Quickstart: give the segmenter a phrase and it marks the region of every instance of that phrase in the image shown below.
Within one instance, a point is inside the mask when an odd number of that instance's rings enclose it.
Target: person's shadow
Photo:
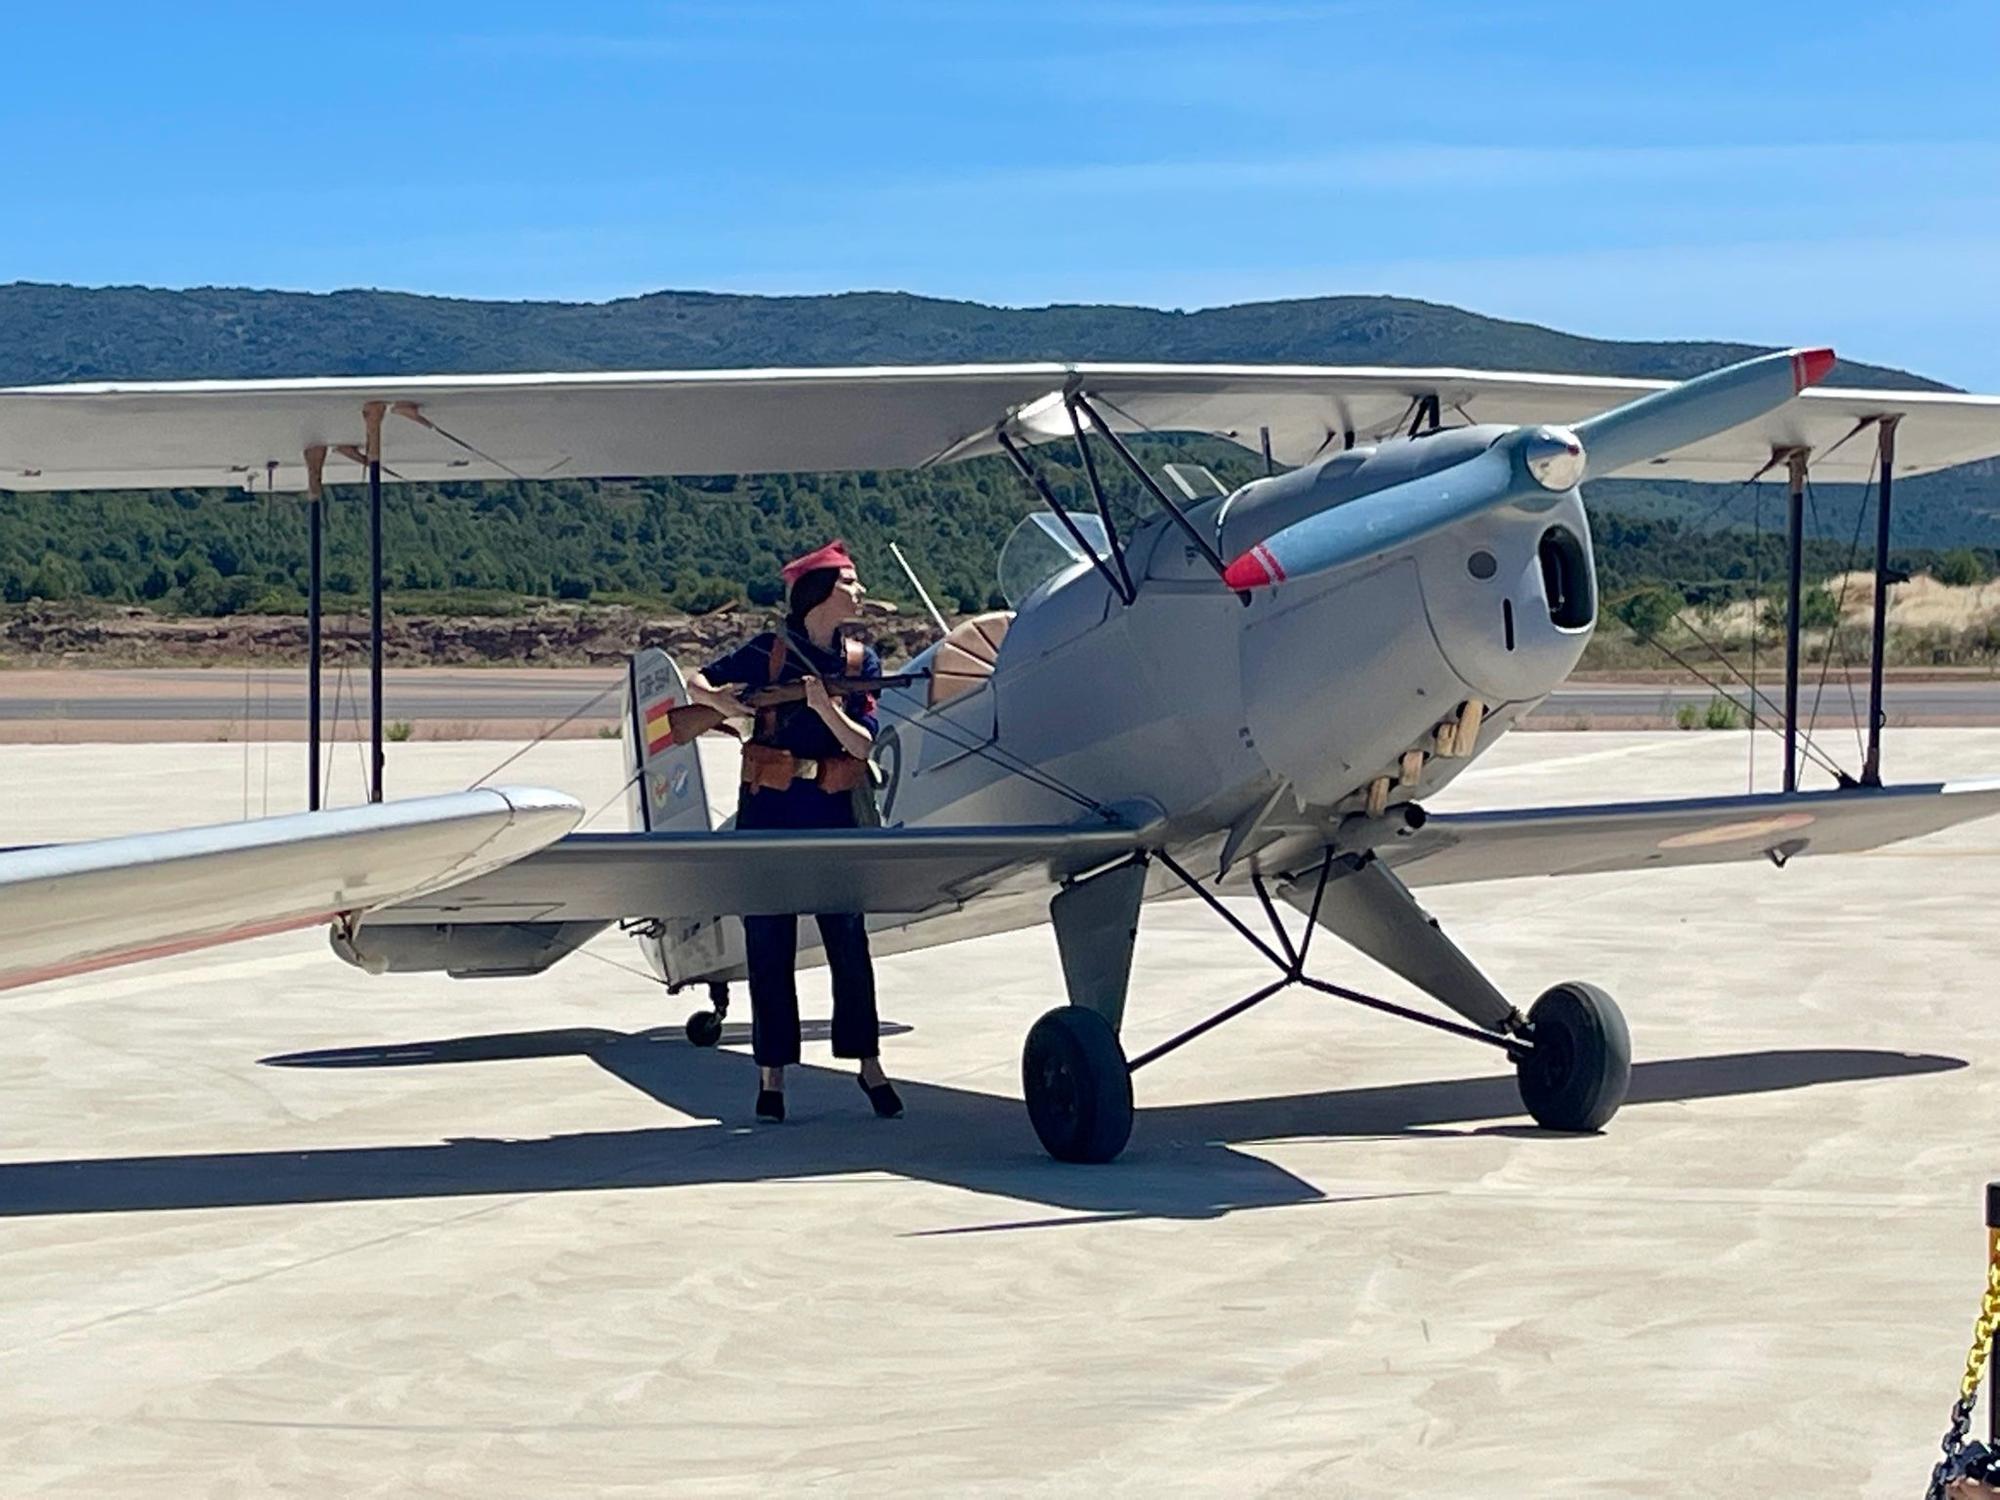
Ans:
[[[755,1070],[745,1054],[693,1048],[675,1029],[631,1034],[580,1027],[296,1053],[264,1059],[268,1065],[298,1068],[373,1068],[452,1065],[578,1055],[698,1124],[537,1138],[459,1139],[394,1146],[25,1162],[0,1165],[0,1217],[634,1188],[881,1172],[944,1183],[1063,1211],[984,1229],[1073,1221],[1076,1215],[1204,1218],[1243,1208],[1326,1201],[1319,1188],[1232,1145],[1294,1137],[1418,1136],[1528,1130],[1512,1073],[1140,1109],[1132,1143],[1117,1163],[1092,1168],[1059,1164],[1041,1153],[1019,1099],[899,1079],[909,1114],[898,1122],[876,1120],[848,1071],[804,1065],[787,1071],[792,1122],[776,1128],[749,1123]],[[1784,1049],[1636,1063],[1626,1107],[1939,1072],[1966,1066],[1954,1057],[1857,1049]],[[730,1026],[724,1044],[747,1041],[747,1027]],[[825,1023],[807,1023],[807,1040],[824,1039]]]

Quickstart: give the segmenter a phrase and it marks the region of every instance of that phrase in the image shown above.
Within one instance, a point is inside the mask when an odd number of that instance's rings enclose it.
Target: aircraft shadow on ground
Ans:
[[[700,1124],[525,1139],[457,1139],[412,1145],[47,1161],[0,1165],[0,1217],[668,1187],[886,1172],[1064,1210],[1066,1217],[990,1228],[1068,1221],[1067,1216],[1202,1218],[1245,1208],[1330,1201],[1311,1184],[1232,1145],[1304,1137],[1457,1134],[1455,1127],[1518,1124],[1523,1112],[1511,1073],[1141,1109],[1130,1149],[1115,1165],[1078,1168],[1043,1156],[1017,1099],[940,1085],[901,1082],[909,1117],[892,1123],[874,1119],[849,1072],[807,1065],[787,1073],[791,1124],[753,1128],[748,1121],[756,1074],[747,1055],[693,1048],[673,1029],[629,1034],[589,1027],[288,1054],[264,1062],[285,1067],[402,1067],[584,1055],[618,1079]],[[1854,1049],[1787,1049],[1662,1060],[1635,1064],[1628,1105],[1734,1096],[1947,1071],[1967,1065],[1952,1057]]]

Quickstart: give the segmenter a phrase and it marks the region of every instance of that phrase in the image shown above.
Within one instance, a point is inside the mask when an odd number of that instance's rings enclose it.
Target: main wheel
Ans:
[[[722,1036],[723,1022],[722,1017],[712,1010],[702,1010],[691,1013],[685,1024],[685,1033],[689,1042],[695,1046],[706,1048],[716,1046]]]
[[[1624,1100],[1630,1084],[1631,1052],[1628,1028],[1619,1008],[1603,990],[1583,982],[1568,982],[1549,989],[1531,1006],[1532,1050],[1517,1064],[1519,1091],[1529,1114],[1546,1129],[1565,1132],[1595,1132],[1611,1119]]]
[[[1030,1030],[1023,1051],[1023,1088],[1030,1120],[1045,1149],[1060,1161],[1101,1164],[1115,1158],[1128,1142],[1134,1120],[1130,1072],[1115,1030],[1099,1013],[1073,1004],[1045,1013]]]

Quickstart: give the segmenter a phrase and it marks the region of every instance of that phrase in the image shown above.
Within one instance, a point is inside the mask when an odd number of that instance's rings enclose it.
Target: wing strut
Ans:
[[[1210,539],[1203,535],[1140,463],[1080,390],[1066,397],[1072,408],[1072,414],[1080,410],[1099,431],[1122,462],[1169,514],[1221,579],[1228,566]],[[1238,591],[1244,603],[1249,604],[1248,592]]]
[[[309,512],[308,604],[307,617],[308,651],[307,724],[307,810],[318,811],[321,806],[320,756],[321,752],[323,639],[322,634],[322,607],[325,506],[323,475],[327,448],[323,443],[307,447],[304,452]]]
[[[1901,417],[1893,413],[1877,417],[1879,485],[1873,588],[1869,713],[1866,750],[1861,779],[1863,785],[1880,787],[1880,740],[1883,721],[1883,688],[1892,492],[1896,429]]]

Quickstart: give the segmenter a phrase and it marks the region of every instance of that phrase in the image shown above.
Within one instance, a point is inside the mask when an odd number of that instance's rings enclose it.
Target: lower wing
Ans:
[[[1767,857],[1783,862],[1798,854],[1860,852],[2000,813],[2000,778],[1784,795],[1762,795],[1432,815],[1417,831],[1376,851],[1411,886],[1697,865]]]
[[[548,966],[609,923],[625,919],[704,920],[726,915],[839,912],[932,916],[977,905],[981,912],[1010,896],[1034,895],[1045,914],[1048,888],[1149,846],[1150,830],[1100,824],[1074,826],[948,827],[574,834],[496,873],[376,912],[335,946],[342,955],[363,968],[408,971],[435,969],[470,975],[532,972]]]
[[[481,875],[541,848],[576,826],[584,809],[572,798],[540,789],[482,788],[441,796],[64,845],[0,851],[0,989],[320,923]]]

